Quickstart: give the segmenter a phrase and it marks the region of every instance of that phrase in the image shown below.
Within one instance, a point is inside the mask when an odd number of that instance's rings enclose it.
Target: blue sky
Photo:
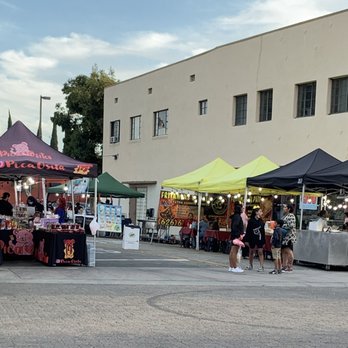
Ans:
[[[61,91],[64,83],[80,74],[90,75],[93,64],[107,71],[111,67],[115,72],[116,79],[124,80],[186,58],[218,46],[257,34],[334,12],[346,9],[348,5],[348,0],[149,0],[61,0],[57,1],[39,0],[0,0],[0,135],[7,129],[8,110],[10,110],[13,122],[21,119],[35,134],[38,126],[40,94],[50,96],[52,100],[44,100],[42,108],[43,120],[43,137],[46,142],[50,141],[52,125],[49,119],[53,114],[56,103],[65,103]]]

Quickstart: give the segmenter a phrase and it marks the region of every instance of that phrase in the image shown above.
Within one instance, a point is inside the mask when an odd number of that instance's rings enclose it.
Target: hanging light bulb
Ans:
[[[290,200],[291,203],[294,203],[294,199],[292,197]]]
[[[54,194],[58,197],[59,195],[59,193]]]
[[[204,203],[206,199],[203,195],[202,200]]]
[[[249,190],[248,195],[251,196],[252,194],[251,190],[250,192]]]
[[[239,192],[237,195],[237,198],[240,198],[241,196],[241,194]]]
[[[196,205],[198,201],[197,200],[196,198],[194,201],[194,202]]]
[[[209,200],[210,202],[213,201],[213,197],[210,197]]]
[[[260,193],[262,190],[262,188],[260,187],[258,189]]]
[[[265,199],[263,196],[261,199],[262,203]]]
[[[225,199],[221,199],[221,203],[224,203],[225,201]]]
[[[338,207],[340,209],[344,206],[341,204],[339,204]]]
[[[332,205],[330,205],[329,204],[328,209],[332,209]]]
[[[278,197],[278,195],[274,195],[274,198],[277,199]]]
[[[231,198],[231,194],[228,194],[227,197],[230,198]]]
[[[325,201],[328,203],[326,204],[330,204],[331,200],[329,199]]]
[[[234,199],[237,199],[239,197],[236,195],[234,195]]]
[[[82,198],[84,199],[85,198],[85,194],[82,194],[81,197]]]
[[[339,208],[336,206],[332,208],[334,209],[333,210],[335,211]]]
[[[312,203],[312,199],[310,197],[307,201],[307,203],[310,203],[308,204]]]
[[[347,209],[347,205],[345,203],[342,207],[343,209]]]
[[[219,196],[219,197],[220,202],[223,198],[222,196]]]
[[[247,200],[247,201],[249,204],[251,200],[250,199],[249,197]]]
[[[66,193],[68,191],[68,187],[65,183],[64,190]]]

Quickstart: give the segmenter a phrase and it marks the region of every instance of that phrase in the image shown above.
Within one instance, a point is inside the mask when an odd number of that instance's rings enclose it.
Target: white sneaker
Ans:
[[[233,272],[235,269],[236,268],[229,267],[228,272]]]
[[[235,268],[231,271],[235,273],[240,273],[245,272],[239,267]]]

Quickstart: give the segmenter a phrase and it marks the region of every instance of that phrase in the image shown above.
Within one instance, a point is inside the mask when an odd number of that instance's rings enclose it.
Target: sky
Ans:
[[[51,100],[42,100],[42,122],[43,140],[49,144],[53,126],[49,118],[53,115],[57,102],[65,106],[65,100],[61,91],[65,82],[82,74],[89,76],[94,65],[105,71],[114,70],[116,78],[122,81],[187,58],[224,44],[348,8],[348,0],[97,0],[29,0],[0,0],[0,134],[6,131],[8,115],[10,110],[13,123],[20,120],[36,134],[38,128],[40,108],[40,96],[49,96]],[[63,133],[58,133],[61,151]]]

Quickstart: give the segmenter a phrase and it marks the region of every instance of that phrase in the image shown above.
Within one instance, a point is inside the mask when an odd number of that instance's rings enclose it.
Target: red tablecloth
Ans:
[[[190,235],[192,237],[196,235],[196,230],[194,229],[192,229],[188,227],[182,227],[179,232],[179,234],[180,236],[185,235]]]
[[[225,241],[230,239],[230,232],[226,231],[208,230],[206,230],[203,238],[205,241],[209,238],[214,238],[218,240],[219,241]]]

